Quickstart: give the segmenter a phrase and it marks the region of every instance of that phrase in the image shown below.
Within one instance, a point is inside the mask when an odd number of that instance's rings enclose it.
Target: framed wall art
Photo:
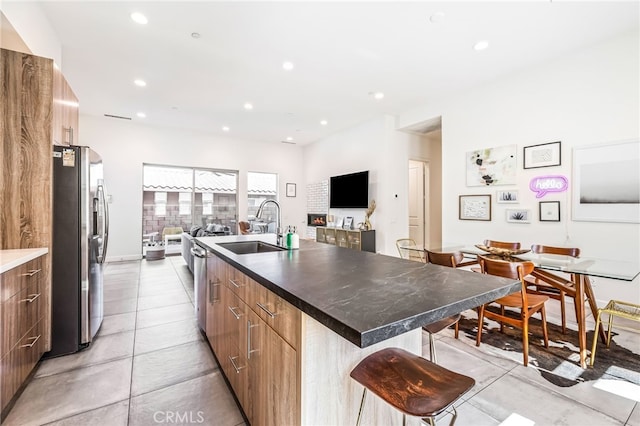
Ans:
[[[539,220],[542,222],[560,222],[560,201],[544,201],[539,203]]]
[[[573,153],[572,219],[578,221],[622,222],[635,223],[640,223],[640,139],[629,140],[574,148]]]
[[[491,195],[487,194],[481,195],[459,195],[459,220],[470,220],[491,221]]]
[[[510,145],[508,146],[482,149],[466,153],[466,186],[473,186],[515,185],[517,183],[516,178],[516,172],[517,166],[516,157],[517,145]]]
[[[294,183],[287,183],[286,186],[286,196],[289,197],[296,197],[296,184]]]
[[[524,147],[523,156],[523,168],[527,169],[544,167],[559,166],[561,165],[561,141],[529,146]]]
[[[499,203],[510,203],[514,204],[519,202],[519,194],[517,190],[504,190],[500,191],[496,191],[496,202]]]
[[[507,222],[516,223],[530,223],[530,210],[526,209],[506,209],[506,218]]]

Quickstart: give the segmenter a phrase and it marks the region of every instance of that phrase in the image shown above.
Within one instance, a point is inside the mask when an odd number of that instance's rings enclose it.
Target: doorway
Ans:
[[[429,211],[429,163],[425,161],[409,160],[409,194],[408,198],[409,206],[408,210],[409,216],[409,237],[413,239],[417,245],[427,247],[430,240],[429,231],[430,233],[429,221],[426,219]]]

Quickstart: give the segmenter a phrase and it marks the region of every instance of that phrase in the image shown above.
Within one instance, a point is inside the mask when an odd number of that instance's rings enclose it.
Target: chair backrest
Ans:
[[[448,252],[442,253],[426,250],[427,256],[427,262],[443,266],[451,267],[455,268],[458,264],[462,262],[463,258],[463,254],[457,251],[455,252]]]
[[[482,256],[478,256],[478,260],[483,273],[507,278],[516,279],[521,282],[521,290],[522,306],[524,307],[528,306],[528,300],[525,281],[524,277],[530,274],[534,269],[534,265],[531,261],[516,262],[512,262],[501,260],[495,260]]]
[[[249,234],[250,230],[250,225],[249,223],[244,221],[239,221],[238,224],[240,232],[240,233],[244,235]]]
[[[521,248],[521,244],[518,242],[506,242],[491,240],[484,240],[483,244],[487,247],[493,247],[497,248],[514,250],[518,250]]]
[[[415,246],[416,245],[415,240],[414,240],[410,238],[404,238],[400,239],[396,239],[396,246],[400,255],[401,258],[405,259],[409,259],[409,251],[407,250],[403,250],[403,247],[411,246]]]
[[[564,255],[573,257],[577,258],[580,254],[580,248],[565,248],[549,246],[539,245],[532,245],[531,248],[532,253],[541,254],[547,254]]]

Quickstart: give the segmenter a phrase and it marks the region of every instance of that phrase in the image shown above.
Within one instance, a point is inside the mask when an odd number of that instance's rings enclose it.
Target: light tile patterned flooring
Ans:
[[[230,426],[244,425],[244,420],[220,373],[208,346],[196,325],[193,304],[193,279],[181,257],[172,256],[163,260],[110,263],[105,270],[105,319],[94,345],[82,352],[41,362],[33,378],[3,424],[10,425],[126,425],[191,424]],[[535,368],[522,366],[520,353],[509,359],[486,344],[477,349],[473,341],[461,334],[458,341],[450,330],[439,334],[436,344],[439,364],[476,379],[476,386],[459,401],[457,425],[525,425],[515,420],[525,418],[539,425],[619,425],[640,426],[640,387],[632,385],[630,399],[594,387],[594,381],[565,388],[556,386],[545,380]],[[640,354],[640,334],[617,329],[616,342]],[[547,310],[552,322],[555,303],[548,303]],[[448,424],[448,414],[437,420],[439,424]],[[423,351],[426,358],[429,350],[425,334]]]

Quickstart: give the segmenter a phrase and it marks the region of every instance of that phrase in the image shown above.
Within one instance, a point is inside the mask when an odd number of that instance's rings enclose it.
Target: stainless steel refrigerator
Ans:
[[[101,326],[103,315],[103,266],[107,250],[109,218],[103,176],[103,166],[101,157],[87,146],[53,146],[53,183],[52,272],[52,332],[51,351],[44,356],[49,357],[73,353],[88,346]]]

